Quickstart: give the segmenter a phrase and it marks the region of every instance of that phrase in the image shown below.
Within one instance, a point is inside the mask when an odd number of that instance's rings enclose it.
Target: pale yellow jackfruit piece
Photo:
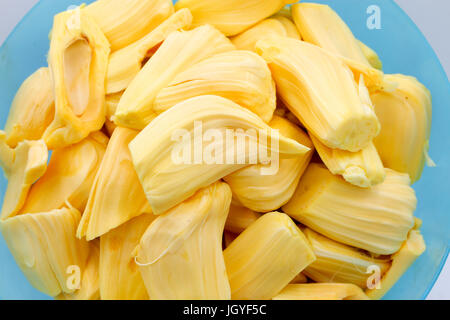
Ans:
[[[175,11],[171,0],[97,0],[85,8],[83,10],[93,17],[111,44],[111,49],[115,51],[124,47],[140,39],[157,27]]]
[[[291,16],[286,16],[281,13],[277,13],[277,14],[271,17],[271,19],[274,19],[281,23],[284,27],[287,33],[287,36],[294,39],[301,40],[301,36],[296,26],[292,20]]]
[[[379,70],[383,70],[383,64],[378,55],[374,50],[362,42],[358,40],[358,43],[361,49],[367,60],[370,64],[373,67]]]
[[[31,186],[44,174],[47,168],[48,152],[46,145],[43,140],[31,141],[27,140],[20,142],[15,149],[10,148],[6,142],[6,135],[4,131],[0,131],[0,165],[3,169],[5,176],[8,180],[8,183],[4,197],[0,218],[2,220],[15,216],[23,206],[25,202]]]
[[[18,265],[32,286],[38,290],[50,296],[57,296],[63,292],[69,294],[75,292],[76,286],[72,286],[69,267],[84,269],[89,253],[89,246],[87,242],[76,239],[75,235],[76,229],[81,217],[80,212],[73,208],[63,208],[47,212],[19,215],[0,222],[0,229],[7,244]]]
[[[187,199],[197,191],[244,167],[248,166],[250,162],[259,163],[266,160],[276,165],[278,158],[299,156],[308,152],[308,148],[293,140],[280,135],[266,124],[255,114],[227,99],[216,96],[200,96],[180,103],[163,113],[150,123],[129,145],[134,165],[154,214],[160,214]],[[265,151],[273,161],[259,157]],[[270,145],[264,145],[266,137],[270,138]]]
[[[182,7],[190,9],[194,17],[193,26],[199,26],[205,24],[210,24],[214,26],[227,36],[233,36],[242,32],[261,21],[269,17],[282,9],[285,5],[295,3],[297,0],[248,0],[244,1],[240,0],[229,0],[225,1],[217,0],[179,0],[175,5],[175,9],[179,11]]]
[[[149,214],[144,214],[129,221],[117,228],[103,235],[100,239],[100,292],[102,300],[148,300],[149,298],[137,264],[135,262],[132,254],[134,250],[139,243],[142,236],[156,216]]]
[[[51,157],[48,167],[45,173],[31,188],[25,203],[20,213],[31,213],[46,212],[55,209],[62,208],[67,202],[81,212],[84,211],[92,185],[106,149],[108,138],[100,132],[95,132],[79,143],[66,148],[54,150]]]
[[[368,278],[372,275],[371,268],[375,267],[379,268],[381,277],[390,267],[390,258],[376,258],[361,250],[336,242],[321,235],[309,229],[305,229],[304,233],[310,242],[317,259],[304,270],[304,274],[316,282],[329,283],[352,283],[366,290],[368,283]]]
[[[368,289],[366,293],[370,299],[376,300],[381,299],[395,284],[401,277],[411,266],[415,261],[419,257],[423,254],[426,249],[426,245],[422,236],[418,230],[411,230],[407,240],[402,246],[399,251],[392,256],[392,265],[382,278],[379,284],[379,289]]]
[[[406,240],[408,233],[414,226],[414,220],[413,213],[416,208],[417,202],[414,190],[410,186],[410,180],[408,176],[386,168],[386,178],[383,183],[368,189],[363,189],[348,183],[340,177],[333,175],[324,165],[312,163],[303,176],[291,201],[283,207],[283,211],[301,223],[333,240],[377,254],[384,255],[392,254],[399,250],[402,244]]]
[[[222,249],[222,235],[232,196],[231,191],[225,183],[218,182],[198,192],[192,197],[159,217],[152,223],[143,236],[136,250],[136,261],[140,266],[140,270],[149,295],[152,300],[230,300],[230,287],[227,277]]]
[[[300,273],[289,283],[292,284],[296,284],[307,283],[308,281],[307,277],[302,273]]]
[[[370,300],[361,288],[353,284],[339,283],[311,283],[307,284],[290,284],[280,292],[281,293],[272,299],[274,300]]]
[[[275,84],[272,78],[271,73],[264,59],[252,52],[235,50],[215,55],[198,63],[180,74],[165,88],[160,91],[155,100],[154,109],[158,114],[185,100],[198,96],[211,94],[227,98],[257,114],[261,119],[267,123],[271,120],[276,106],[276,93]]]
[[[52,75],[55,99],[55,114],[53,120],[44,133],[43,137],[50,149],[61,148],[81,141],[91,133],[101,129],[105,120],[105,82],[110,50],[108,41],[94,20],[78,7],[77,9],[64,12],[55,16],[51,37],[49,56],[49,65]]]
[[[188,9],[184,9],[177,12],[168,18],[152,31],[142,38],[126,47],[112,53],[110,57],[107,76],[107,94],[116,93],[125,90],[144,65],[145,59],[150,57],[153,50],[165,40],[169,34],[180,29],[189,27],[192,21],[192,15]]]
[[[238,234],[235,234],[231,232],[225,230],[223,239],[224,249],[226,248],[237,238]]]
[[[230,185],[234,197],[244,206],[258,212],[268,212],[279,209],[290,200],[296,189],[301,177],[306,169],[314,153],[314,146],[306,133],[301,129],[287,120],[275,115],[269,125],[274,129],[279,130],[281,135],[294,140],[311,149],[307,153],[293,158],[280,160],[279,169],[277,173],[273,175],[261,175],[261,168],[265,165],[253,165],[228,175],[223,179]]]
[[[105,155],[96,175],[92,185],[86,207],[77,232],[77,236],[81,238],[85,236],[88,241],[96,238],[119,226],[124,223],[133,218],[144,213],[151,213],[152,211],[140,183],[132,162],[128,145],[136,136],[139,133],[130,129],[118,127],[114,132],[107,147]]]
[[[11,147],[15,147],[20,141],[27,140],[37,140],[41,139],[44,132],[53,119],[54,113],[54,106],[53,87],[50,73],[48,68],[40,68],[24,81],[18,91],[12,103],[7,121],[5,127],[6,137],[6,141]]]
[[[371,95],[375,110],[382,126],[381,134],[374,141],[376,147],[385,166],[391,169],[409,174],[413,183],[420,179],[425,164],[432,166],[434,165],[428,156],[428,152],[432,117],[432,100],[431,95],[427,88],[419,82],[415,78],[402,75],[387,75],[386,78],[398,84],[398,88],[393,92],[380,92]]]
[[[347,66],[341,59],[314,45],[298,40],[286,38],[269,39],[257,42],[257,51],[268,63],[277,86],[277,92],[285,104],[297,117],[308,130],[329,147],[355,152],[360,150],[367,146],[380,131],[380,125],[372,107],[366,103],[366,98],[360,96],[360,91],[352,73]]]
[[[288,216],[279,212],[272,212],[264,215],[255,222],[235,239],[224,251],[224,257],[231,288],[231,295],[233,300],[263,300],[272,299],[302,271],[315,260],[315,256],[308,241],[302,232]]]
[[[117,109],[117,107],[121,98],[123,94],[123,90],[122,92],[115,93],[107,95],[106,98],[105,102],[106,106],[106,114],[105,125],[106,133],[107,133],[110,138],[117,127],[115,123],[113,121],[113,117]]]
[[[261,214],[244,207],[232,204],[227,218],[225,226],[225,230],[235,234],[240,234],[246,229],[254,222],[261,217]]]
[[[216,54],[229,51],[235,50],[235,48],[227,38],[216,29],[208,25],[205,25],[189,31],[176,31],[169,35],[161,46],[145,65],[133,80],[125,91],[120,101],[113,121],[118,125],[135,129],[143,129],[156,117],[156,113],[153,107],[154,101],[160,90],[164,88],[172,82],[178,74],[199,62]]]

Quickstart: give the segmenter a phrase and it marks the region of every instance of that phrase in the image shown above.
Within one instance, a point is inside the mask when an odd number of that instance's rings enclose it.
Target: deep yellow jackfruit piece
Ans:
[[[75,236],[76,228],[80,220],[80,212],[73,208],[63,208],[47,212],[19,215],[0,222],[0,229],[7,244],[18,265],[29,281],[36,289],[50,296],[57,296],[62,293],[75,293],[76,287],[71,285],[69,267],[78,268],[83,271],[89,254],[89,246],[87,242],[78,240]]]
[[[277,14],[271,17],[271,19],[274,19],[281,23],[284,27],[287,33],[287,36],[294,39],[301,40],[301,36],[299,32],[290,15],[290,14],[287,16],[282,13],[277,13]]]
[[[280,294],[273,298],[273,300],[370,300],[364,292],[357,285],[342,283],[311,283],[307,284],[291,284],[281,291]]]
[[[431,166],[434,165],[428,155],[432,116],[432,100],[431,95],[427,88],[419,82],[415,78],[402,75],[386,75],[387,79],[398,84],[398,88],[393,92],[379,92],[371,95],[375,110],[382,126],[381,134],[374,141],[376,147],[385,166],[391,169],[401,172],[408,173],[413,183],[420,179],[425,163]]]
[[[378,267],[380,272],[380,276],[384,274],[389,268],[391,262],[389,258],[376,258],[360,250],[334,241],[323,236],[309,229],[305,229],[304,233],[310,242],[317,259],[304,270],[304,274],[316,282],[329,283],[352,283],[366,290],[368,283],[368,279],[372,274],[370,267]]]
[[[85,11],[94,18],[111,44],[111,49],[115,51],[125,47],[130,44],[140,39],[157,27],[174,12],[172,1],[168,0],[97,0],[90,5],[83,9]]]
[[[187,199],[197,191],[246,166],[254,159],[257,164],[266,159],[258,158],[258,149],[260,156],[266,150],[275,161],[280,157],[299,156],[309,151],[308,148],[293,140],[280,135],[260,119],[257,115],[227,99],[216,96],[200,96],[178,104],[160,115],[147,126],[129,145],[134,165],[154,214],[158,215]],[[264,145],[264,135],[271,138],[271,145]],[[277,142],[279,148],[275,151]]]
[[[175,4],[175,9],[179,11],[182,7],[190,9],[194,17],[193,26],[199,26],[205,24],[212,24],[227,36],[232,36],[240,33],[282,9],[285,5],[295,3],[295,0],[273,0],[269,1],[263,0],[246,0],[248,1],[234,0],[223,1],[217,0],[180,0]]]
[[[184,9],[175,13],[153,30],[142,38],[126,47],[112,53],[110,57],[107,76],[107,94],[117,93],[125,90],[144,65],[145,59],[151,57],[152,51],[166,39],[172,32],[189,27],[192,21],[192,15],[188,9]]]
[[[101,129],[105,120],[105,82],[110,50],[108,41],[94,20],[78,7],[77,9],[63,12],[55,16],[51,37],[49,56],[49,65],[52,75],[55,99],[55,117],[44,133],[43,137],[50,149],[65,147],[83,140],[91,133]]]
[[[271,73],[266,63],[261,57],[254,53],[247,51],[241,51],[237,50],[218,54],[213,56],[198,63],[180,74],[166,87],[159,92],[155,100],[154,109],[158,114],[187,99],[202,95],[212,94],[226,98],[248,109],[256,114],[264,121],[268,123],[272,118],[276,105],[276,93],[275,84],[272,78]]]
[[[328,147],[355,152],[367,146],[380,131],[380,124],[371,106],[367,105],[365,97],[360,96],[360,91],[347,65],[339,58],[314,45],[293,39],[285,38],[269,39],[257,42],[257,51],[268,63],[277,86],[278,94],[289,109],[295,114],[305,127]]]
[[[95,132],[79,143],[66,148],[54,150],[51,157],[47,171],[31,188],[25,203],[20,213],[31,213],[46,212],[55,209],[62,208],[67,202],[81,212],[83,212],[87,202],[90,190],[106,149],[108,138],[99,132]]]
[[[333,175],[323,165],[312,163],[303,176],[293,197],[289,203],[283,207],[284,212],[308,227],[336,241],[381,255],[387,255],[395,253],[406,239],[409,231],[414,227],[413,213],[416,208],[417,201],[414,190],[410,186],[410,180],[408,176],[386,168],[386,178],[383,183],[368,189],[363,189],[348,183],[338,176]]]
[[[288,216],[279,212],[272,212],[264,215],[237,237],[224,252],[224,257],[231,288],[231,295],[233,300],[263,300],[272,299],[302,271],[315,260],[315,256],[308,241],[302,232]]]
[[[86,207],[77,232],[78,237],[85,237],[89,241],[98,237],[117,227],[131,219],[139,215],[152,212],[141,185],[133,165],[128,145],[136,136],[139,133],[130,129],[118,127],[114,132],[107,147],[105,155],[96,175],[92,185]]]
[[[27,140],[37,140],[41,139],[44,132],[53,119],[54,113],[54,103],[53,88],[50,73],[48,68],[40,68],[24,81],[18,91],[12,103],[7,121],[5,127],[6,137],[6,141],[11,147],[15,147],[20,141]]]
[[[101,236],[100,241],[100,292],[102,300],[148,300],[149,298],[138,267],[136,264],[132,255],[133,251],[139,243],[142,236],[156,216],[149,214],[144,214],[133,219]]]
[[[46,145],[43,140],[33,141],[26,140],[19,143],[15,149],[10,148],[6,142],[6,135],[4,131],[0,131],[0,165],[3,169],[5,176],[8,180],[8,183],[4,197],[0,218],[2,220],[15,216],[23,206],[25,202],[31,186],[37,180],[44,174],[47,168],[48,152]]]
[[[120,101],[113,121],[118,125],[135,129],[143,129],[156,117],[156,113],[154,109],[154,101],[160,90],[164,88],[172,82],[178,74],[199,62],[216,54],[234,50],[235,48],[227,38],[216,29],[207,25],[188,31],[181,32],[177,31],[170,34],[161,46],[145,65],[133,80],[125,91]]]
[[[379,70],[383,70],[383,64],[378,55],[374,50],[362,42],[358,40],[358,43],[361,49],[367,60],[370,64],[373,67]]]
[[[399,251],[392,256],[392,265],[382,278],[379,284],[379,289],[369,289],[365,291],[368,297],[374,300],[381,299],[394,285],[409,268],[414,263],[416,259],[422,255],[426,249],[426,245],[422,236],[418,230],[411,230],[407,240],[402,246]]]
[[[227,277],[222,249],[222,237],[225,223],[232,197],[231,191],[225,183],[218,182],[198,192],[192,197],[159,217],[152,223],[143,236],[136,250],[136,261],[140,266],[140,270],[149,295],[152,300],[179,300],[216,300],[230,300],[230,287]]]
[[[234,197],[244,206],[258,212],[268,212],[279,209],[290,200],[296,189],[301,177],[308,166],[314,152],[314,146],[306,133],[301,129],[287,120],[275,115],[269,125],[274,129],[279,130],[281,135],[294,140],[311,149],[306,153],[290,159],[281,159],[278,172],[273,175],[261,175],[261,168],[263,165],[254,165],[244,168],[225,177],[224,180],[230,185]]]
[[[246,229],[254,222],[261,217],[261,214],[244,207],[232,204],[227,218],[225,226],[225,230],[235,234],[240,234]]]

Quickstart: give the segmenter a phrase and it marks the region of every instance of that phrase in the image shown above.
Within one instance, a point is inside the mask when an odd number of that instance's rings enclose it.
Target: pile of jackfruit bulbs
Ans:
[[[13,102],[5,129],[0,134],[0,161],[8,180],[0,221],[1,233],[20,268],[34,288],[57,299],[208,299],[321,299],[352,300],[382,298],[426,248],[420,232],[421,221],[414,217],[417,200],[411,185],[419,179],[425,164],[434,165],[427,154],[432,112],[430,92],[413,77],[383,73],[381,60],[373,50],[357,40],[343,20],[329,6],[285,0],[181,0],[174,6],[170,0],[102,0],[57,14],[51,32],[47,66],[34,72],[21,86]],[[279,156],[278,171],[265,175],[271,164],[259,159],[255,162],[174,163],[174,132],[194,133],[197,123],[222,135],[230,129],[264,131],[278,142],[265,146],[267,152]],[[216,156],[224,151],[217,141],[203,138],[200,153],[215,150]],[[230,148],[232,158],[249,159],[253,150]],[[185,135],[189,152],[200,144],[192,135]]]

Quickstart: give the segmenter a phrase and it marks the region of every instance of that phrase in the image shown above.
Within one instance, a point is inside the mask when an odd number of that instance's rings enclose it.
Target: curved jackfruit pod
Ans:
[[[286,31],[288,37],[299,40],[301,40],[301,36],[296,26],[292,20],[291,16],[286,16],[281,13],[277,13],[277,14],[271,17],[271,19],[274,19],[281,23],[284,27]]]
[[[296,141],[281,136],[261,120],[257,115],[227,99],[216,96],[199,96],[185,101],[173,107],[160,115],[149,124],[129,145],[134,165],[154,214],[160,214],[190,197],[198,190],[209,185],[234,172],[253,163],[260,163],[267,160],[273,165],[265,170],[265,174],[272,174],[278,163],[279,157],[290,157],[306,153],[310,150]],[[260,157],[266,151],[273,161]],[[264,144],[267,137],[270,137],[270,146]]]
[[[257,114],[263,121],[268,122],[272,119],[273,113],[276,107],[276,92],[275,85],[272,79],[271,73],[265,61],[257,55],[248,51],[231,51],[215,55],[198,63],[180,74],[172,81],[170,85],[160,91],[157,96],[153,107],[158,114],[183,101],[197,96],[210,94],[220,96],[231,100]]]
[[[358,43],[361,49],[367,60],[370,64],[373,67],[379,70],[383,70],[383,64],[378,55],[374,50],[362,42],[358,40]]]
[[[342,283],[311,283],[307,284],[290,284],[277,295],[273,300],[370,300],[364,292],[357,285]]]
[[[259,218],[261,217],[261,214],[253,211],[247,208],[231,204],[228,216],[226,222],[225,226],[225,230],[235,234],[240,234]]]
[[[230,299],[230,288],[227,277],[222,249],[222,238],[224,227],[232,196],[229,187],[224,183],[218,182],[198,192],[191,198],[175,207],[156,219],[145,232],[136,251],[136,261],[140,266],[140,270],[151,299],[190,300]]]

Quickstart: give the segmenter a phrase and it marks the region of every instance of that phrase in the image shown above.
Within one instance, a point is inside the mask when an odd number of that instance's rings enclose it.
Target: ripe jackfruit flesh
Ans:
[[[307,284],[290,284],[277,295],[273,300],[370,300],[364,292],[357,285],[342,283],[311,283]]]
[[[246,229],[254,222],[261,217],[261,214],[244,207],[231,204],[229,213],[226,222],[225,226],[225,230],[235,234],[240,234]]]
[[[358,43],[361,49],[367,60],[370,64],[373,67],[379,70],[383,70],[383,64],[378,55],[374,50],[362,42],[358,40]]]
[[[276,20],[280,22],[284,27],[286,31],[288,37],[299,40],[301,40],[301,36],[296,26],[293,21],[291,16],[286,16],[280,13],[277,13],[277,14],[271,17],[271,18]]]

